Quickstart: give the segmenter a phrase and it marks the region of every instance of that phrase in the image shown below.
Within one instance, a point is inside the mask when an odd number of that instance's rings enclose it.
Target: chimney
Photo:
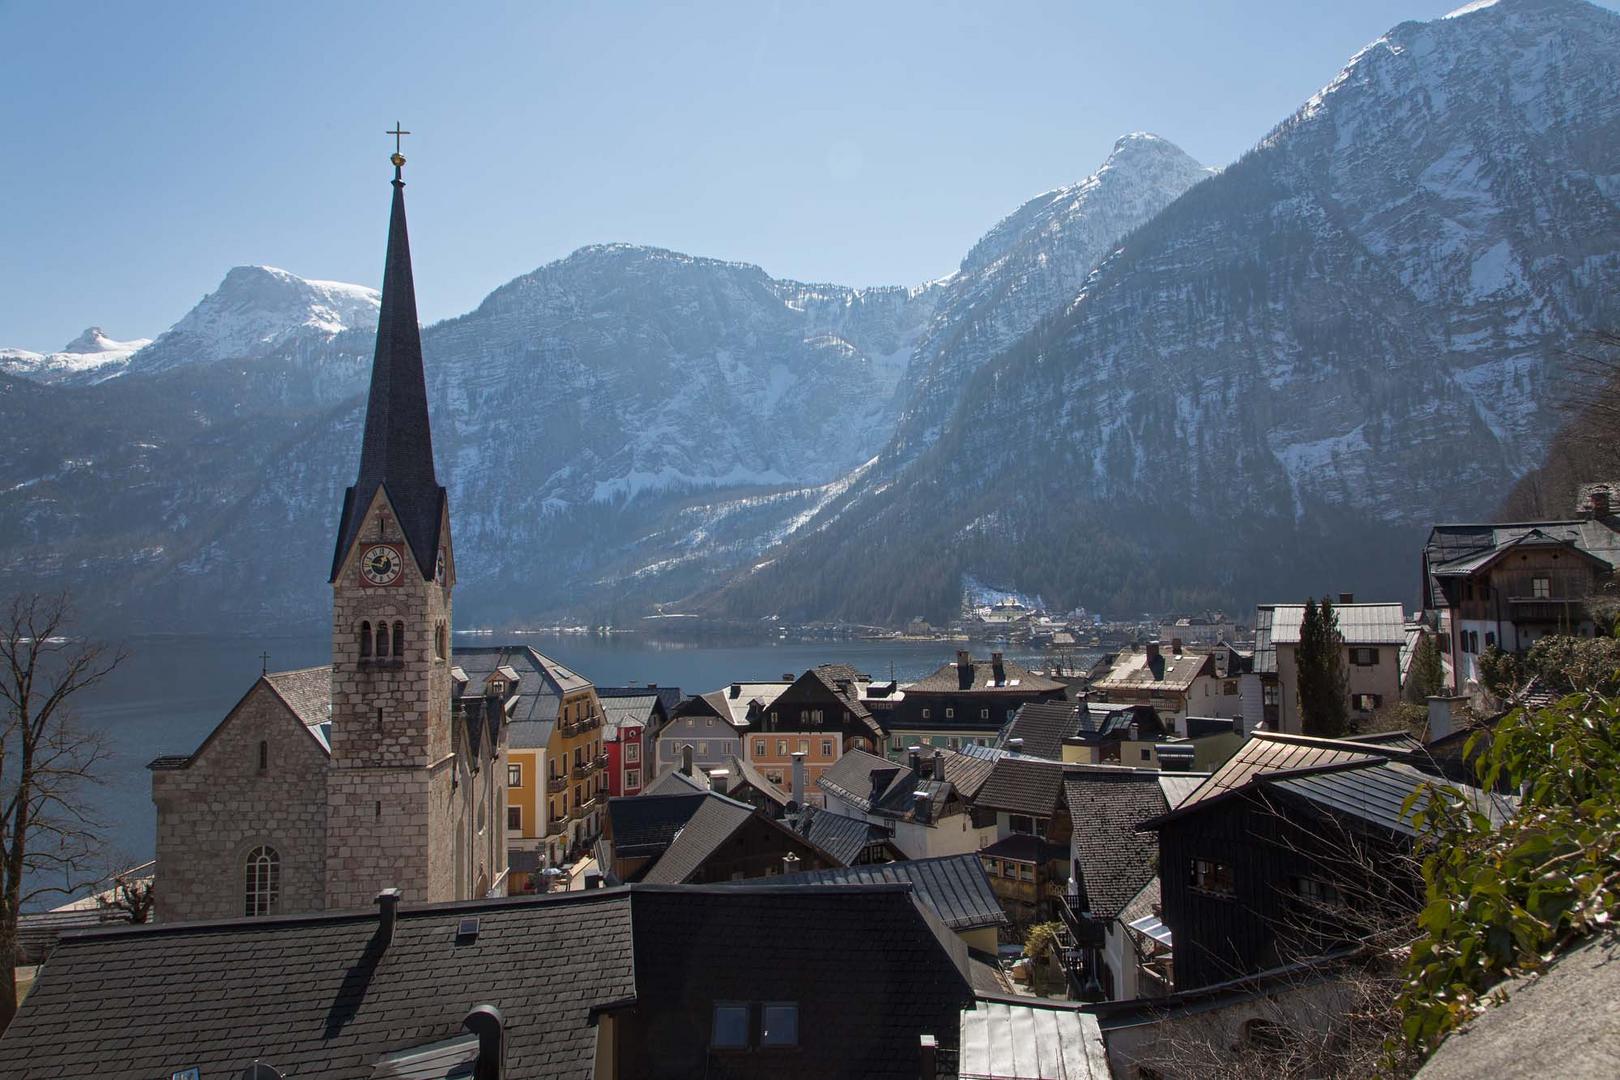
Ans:
[[[944,780],[944,765],[943,750],[936,747],[933,754],[933,758],[932,775],[935,780]]]
[[[730,771],[725,768],[716,768],[707,772],[709,783],[711,789],[722,794],[728,794],[730,790]]]
[[[908,766],[915,775],[920,775],[920,767],[921,747],[917,745],[913,745],[908,748],[907,755],[907,760]]]
[[[1173,656],[1177,658],[1181,657],[1183,653],[1183,640],[1178,637],[1174,637],[1171,642],[1172,652]]]
[[[971,688],[974,680],[974,673],[973,664],[970,653],[966,650],[958,650],[956,663],[959,689],[965,690]]]
[[[1012,753],[1017,754],[1021,754],[1023,749],[1024,741],[1021,737],[1015,737],[1007,740],[1006,748]]]
[[[399,888],[388,888],[378,893],[375,900],[379,910],[379,922],[375,937],[380,946],[380,951],[386,950],[391,943],[397,919],[397,910],[402,894]]]
[[[689,744],[682,746],[680,757],[680,771],[689,777],[693,775],[694,768],[693,761],[693,747]]]
[[[474,1007],[464,1020],[463,1027],[478,1037],[478,1052],[473,1071],[473,1080],[505,1080],[505,1048],[504,1021],[501,1013],[494,1005],[485,1004]]]
[[[1338,594],[1338,602],[1341,606],[1353,604],[1355,602],[1353,593],[1349,592],[1342,592]]]
[[[791,797],[794,804],[801,809],[805,806],[805,753],[795,751],[792,755],[792,790]]]
[[[791,683],[796,681],[794,674],[791,672],[784,672],[782,675],[782,681],[784,682]]]
[[[1146,644],[1146,654],[1149,661],[1154,661],[1160,659],[1160,644],[1158,640],[1151,641]]]
[[[931,804],[929,793],[925,790],[919,789],[913,792],[914,806],[914,814],[917,821],[926,824],[930,822],[931,818],[930,810]]]
[[[938,1046],[936,1036],[929,1034],[924,1034],[920,1036],[919,1049],[919,1074],[920,1080],[937,1080],[937,1054]]]
[[[1611,512],[1610,505],[1610,493],[1607,487],[1599,487],[1591,490],[1588,497],[1590,513],[1596,517],[1608,516]]]
[[[994,685],[1005,685],[1006,681],[1005,669],[1003,659],[1003,653],[999,651],[992,651],[991,657]]]
[[[730,684],[729,696],[733,699],[739,698],[741,691],[741,682],[734,682]]]
[[[798,872],[800,860],[798,856],[792,852],[788,852],[783,856],[782,863],[782,874],[789,875]]]

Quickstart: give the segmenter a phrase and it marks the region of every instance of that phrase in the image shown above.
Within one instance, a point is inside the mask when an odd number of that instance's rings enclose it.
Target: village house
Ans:
[[[663,692],[657,687],[632,687],[596,688],[603,711],[603,743],[607,756],[607,790],[610,797],[638,794],[651,778],[651,752],[657,733],[668,720],[671,703],[679,704],[679,691]]]
[[[1363,722],[1384,706],[1400,702],[1402,655],[1408,637],[1403,606],[1397,603],[1356,603],[1350,594],[1342,594],[1333,608],[1343,642],[1341,660],[1346,676],[1347,706],[1352,717]],[[1268,730],[1300,734],[1303,728],[1299,709],[1297,659],[1305,610],[1303,604],[1261,605],[1257,610],[1254,667],[1262,688],[1263,716]]]
[[[1087,701],[1038,701],[1022,706],[1003,731],[997,745],[1000,749],[1030,757],[1077,763],[1111,763],[1157,768],[1156,745],[1176,738],[1151,706]]]
[[[1422,757],[1378,742],[1323,739],[1261,731],[1180,805],[1142,825],[1158,834],[1162,922],[1173,942],[1174,989],[1184,991],[1321,955],[1372,931],[1382,909],[1409,912],[1420,901],[1421,887],[1410,855],[1416,835],[1409,798],[1436,777],[1415,767]],[[1507,804],[1463,786],[1471,805],[1496,821],[1504,816]]]
[[[1422,555],[1424,601],[1440,629],[1440,643],[1451,671],[1451,692],[1463,693],[1478,682],[1478,656],[1492,646],[1521,655],[1539,638],[1553,634],[1591,636],[1596,630],[1588,601],[1613,580],[1620,558],[1620,518],[1616,517],[1608,485],[1589,487],[1580,516],[1567,520],[1523,523],[1436,525],[1431,531]]]
[[[181,1077],[289,1076],[521,1078],[559,1076],[633,1080],[717,1076],[912,1078],[935,1074],[934,1056],[955,1055],[962,1012],[975,1006],[972,969],[963,940],[921,900],[909,882],[792,888],[632,886],[448,904],[406,905],[390,890],[368,911],[89,931],[65,935],[0,1041],[0,1075],[19,1080],[87,1080],[108,1076]]]
[[[696,884],[774,876],[783,873],[785,864],[798,869],[820,869],[841,865],[837,859],[795,831],[792,825],[711,790],[687,794],[645,795],[609,800],[608,825],[596,847],[596,858],[608,884],[642,881],[665,884]]]
[[[863,751],[851,751],[818,778],[828,812],[886,828],[897,851],[908,860],[974,852],[995,839],[993,816],[987,816],[988,828],[976,825],[969,800],[950,779],[953,773],[961,777],[972,767],[968,760],[948,751],[936,750],[925,755],[913,750],[903,764]],[[990,762],[975,771],[987,775]]]
[[[1064,795],[1064,768],[1063,763],[1011,756],[997,758],[971,800],[979,820],[988,824],[990,814],[994,814],[996,840],[979,850],[993,887],[1016,927],[1025,929],[1034,923],[1056,919],[1069,884],[1072,819]]]
[[[1241,717],[1240,675],[1248,662],[1230,646],[1220,645],[1207,650],[1195,650],[1174,639],[1167,643],[1153,642],[1118,655],[1107,671],[1091,683],[1088,701],[1151,706],[1175,734],[1185,735],[1185,720],[1189,716]]]
[[[821,774],[847,751],[860,750],[875,751],[881,747],[884,733],[860,699],[857,687],[858,674],[844,666],[824,666],[808,670],[767,704],[753,711],[744,745],[744,759],[780,790],[789,790],[794,762],[802,759],[806,772],[806,794],[812,805],[821,805],[822,795],[814,785]]]
[[[965,745],[991,746],[1018,708],[1030,701],[1063,699],[1068,688],[1062,682],[1032,673],[1000,652],[993,652],[988,660],[975,660],[966,650],[959,650],[955,661],[946,664],[921,680],[904,687],[904,697],[893,706],[888,731],[887,756],[899,760],[910,747],[958,749]]]
[[[733,683],[727,687],[683,700],[671,712],[670,719],[656,735],[656,775],[661,776],[680,766],[688,757],[693,766],[704,773],[724,767],[730,757],[746,757],[742,739],[756,722],[760,712],[793,682],[791,677],[779,682]]]

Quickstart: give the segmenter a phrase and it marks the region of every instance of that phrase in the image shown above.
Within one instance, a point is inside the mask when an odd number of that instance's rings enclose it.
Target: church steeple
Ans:
[[[404,202],[402,171],[405,159],[397,150],[397,124],[396,151],[390,158],[396,169],[381,303],[358,477],[347,493],[331,574],[334,581],[346,554],[355,541],[364,515],[380,487],[385,489],[401,530],[425,578],[434,576],[446,492],[436,479]]]

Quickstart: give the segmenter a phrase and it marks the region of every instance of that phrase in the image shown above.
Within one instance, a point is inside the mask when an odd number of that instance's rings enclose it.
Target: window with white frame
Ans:
[[[258,846],[248,853],[245,865],[245,916],[254,917],[276,914],[280,906],[280,858],[276,850],[269,846]]]

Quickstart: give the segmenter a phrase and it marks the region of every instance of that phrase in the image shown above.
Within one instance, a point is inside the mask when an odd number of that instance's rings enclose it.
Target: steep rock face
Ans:
[[[1088,276],[1120,239],[1212,172],[1166,140],[1145,132],[1120,137],[1103,166],[1080,182],[1038,195],[999,223],[970,250],[957,272],[944,282],[940,300],[910,366],[894,443],[886,457],[907,460],[931,445],[956,402],[963,383],[978,367],[1073,300]]]
[[[1416,591],[1411,546],[1428,521],[1487,513],[1513,478],[1539,459],[1554,423],[1542,414],[1545,383],[1566,348],[1588,329],[1615,325],[1620,268],[1620,16],[1571,0],[1506,0],[1435,22],[1402,24],[1358,54],[1340,76],[1238,163],[1190,191],[1125,240],[1064,312],[978,369],[928,453],[854,507],[829,505],[835,525],[810,530],[722,597],[729,608],[885,619],[950,610],[963,573],[1046,594],[1049,601],[1127,612],[1197,602],[1246,603],[1341,585],[1407,600]],[[848,568],[834,590],[824,585],[834,567]]]

